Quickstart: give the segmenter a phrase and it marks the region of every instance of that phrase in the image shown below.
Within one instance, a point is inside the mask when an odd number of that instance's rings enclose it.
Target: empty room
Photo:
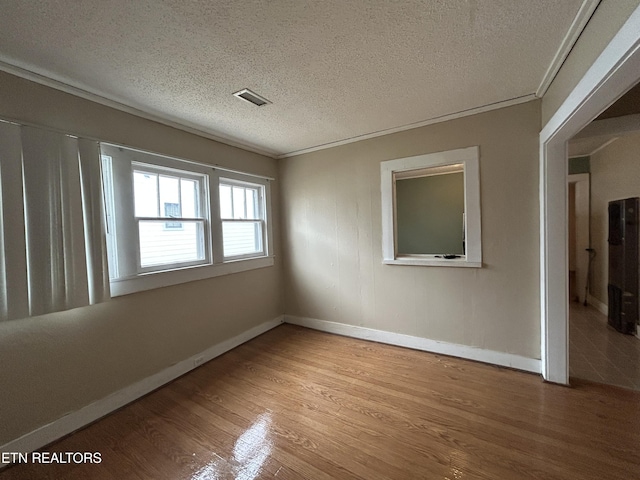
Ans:
[[[571,360],[570,346],[587,334],[569,327],[575,258],[575,198],[568,167],[569,146],[589,125],[640,81],[640,0],[229,1],[4,0],[0,12],[0,479],[256,479],[261,478],[624,479],[640,477],[640,384],[609,385],[577,374],[577,362],[589,363],[589,348]],[[636,286],[619,288],[620,306],[607,295],[604,267],[580,275],[580,294],[600,301],[580,308],[586,317],[604,319],[597,328],[639,344],[637,237],[626,236],[637,256],[623,264]],[[600,218],[598,238],[579,244],[606,253],[606,223]],[[640,130],[637,110],[626,108],[628,135]],[[599,154],[579,178],[589,183],[603,163]],[[624,334],[610,327],[615,312],[625,315]],[[640,373],[640,359],[624,367]],[[624,162],[639,162],[630,149]]]

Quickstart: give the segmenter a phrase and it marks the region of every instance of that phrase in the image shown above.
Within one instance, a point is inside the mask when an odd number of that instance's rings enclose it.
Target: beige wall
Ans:
[[[597,252],[593,265],[592,282],[590,293],[603,303],[608,304],[607,286],[608,280],[608,201],[640,196],[640,133],[632,135],[620,138],[591,157],[591,234],[592,246]]]
[[[542,127],[546,124],[618,31],[632,13],[640,4],[640,0],[602,0],[551,85],[543,98],[542,105]]]
[[[277,180],[273,186],[273,213],[276,259],[275,266],[116,298],[107,303],[49,315],[0,323],[0,446],[5,443],[92,402],[162,370],[209,347],[282,314],[279,249],[278,184]],[[16,119],[96,138],[208,163],[214,163],[244,171],[277,177],[276,161],[137,117],[0,72],[0,117]]]
[[[281,160],[280,165],[283,227],[283,250],[285,254],[285,310],[287,314],[373,328],[536,358],[540,358],[538,246],[538,136],[540,121],[540,103],[535,101],[524,104]],[[465,147],[480,145],[480,180],[482,216],[483,269],[382,265],[381,225],[380,161]]]

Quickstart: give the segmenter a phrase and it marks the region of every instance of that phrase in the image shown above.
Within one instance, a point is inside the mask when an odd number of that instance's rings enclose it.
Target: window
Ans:
[[[481,252],[479,174],[479,161],[478,146],[462,149],[381,162],[381,177],[383,228],[383,262],[387,264],[478,267],[482,265]]]
[[[195,175],[186,171],[163,169],[150,165],[139,163],[133,163],[134,208],[135,214],[134,220],[137,224],[140,261],[140,271],[152,271],[169,266],[174,268],[207,262],[209,255],[205,240],[208,230],[208,219],[204,212],[205,175]]]
[[[242,258],[263,253],[263,200],[263,187],[259,185],[235,181],[221,177],[219,186],[220,200],[220,213],[222,222],[223,240],[223,250],[225,259],[234,258]]]
[[[208,166],[102,143],[102,171],[106,212],[108,261],[113,295],[121,294],[194,280],[274,264],[268,249],[269,227],[267,220],[269,184],[267,179],[223,170]]]

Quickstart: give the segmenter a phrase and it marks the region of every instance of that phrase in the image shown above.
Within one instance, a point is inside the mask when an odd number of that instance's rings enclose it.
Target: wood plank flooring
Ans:
[[[244,479],[265,478],[288,479],[546,479],[640,479],[640,393],[581,381],[571,388],[545,384],[539,376],[453,358],[342,337],[284,324],[210,362],[158,390],[46,449],[50,452],[101,452],[101,464],[21,464],[0,472],[0,479]]]

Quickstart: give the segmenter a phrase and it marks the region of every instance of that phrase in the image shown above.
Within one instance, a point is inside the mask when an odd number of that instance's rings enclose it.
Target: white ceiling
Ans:
[[[29,71],[172,122],[205,132],[258,151],[277,156],[428,121],[432,119],[509,100],[533,98],[580,9],[583,0],[283,0],[279,1],[141,0],[1,0],[0,35],[0,68],[27,76]],[[274,103],[257,108],[232,96],[233,92],[248,87]]]

